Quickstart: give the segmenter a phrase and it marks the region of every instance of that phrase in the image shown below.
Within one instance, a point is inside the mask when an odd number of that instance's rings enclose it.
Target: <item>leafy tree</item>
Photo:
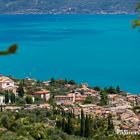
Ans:
[[[76,82],[74,80],[70,80],[69,82],[68,80],[68,84],[75,85],[76,85]]]
[[[28,95],[28,97],[27,95],[25,99],[27,104],[32,104],[33,102],[33,101],[32,97]]]
[[[37,123],[32,126],[33,127],[31,132],[30,133],[33,138],[37,140],[40,140],[45,139],[45,125],[44,125],[40,123]]]
[[[85,102],[84,100],[84,104],[93,104],[94,102],[93,98],[91,96],[87,96]]]
[[[135,28],[140,26],[140,21],[138,20],[133,20],[133,26],[131,27]]]
[[[108,105],[108,94],[104,91],[100,93],[100,105],[103,106]]]
[[[93,89],[97,91],[101,91],[101,88],[97,86],[93,88]]]
[[[50,84],[52,86],[56,85],[55,84],[55,80],[56,79],[52,78],[51,77],[49,85]]]
[[[112,87],[110,87],[105,91],[109,94],[116,94],[116,89]]]
[[[26,102],[24,98],[16,97],[16,104],[22,105],[26,104]]]
[[[140,18],[136,19],[138,20],[134,20],[132,21],[133,25],[132,26],[133,28],[140,27]],[[136,8],[136,11],[139,12],[140,10],[140,3],[139,3]]]
[[[10,124],[9,119],[7,115],[4,115],[3,117],[2,115],[1,122],[3,126],[4,127],[8,129],[10,126]]]

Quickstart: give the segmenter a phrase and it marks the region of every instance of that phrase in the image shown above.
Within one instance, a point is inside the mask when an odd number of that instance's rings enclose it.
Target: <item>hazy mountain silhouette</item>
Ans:
[[[78,14],[85,13],[133,13],[135,12],[135,8],[138,2],[140,2],[140,0],[0,0],[0,14],[7,13],[54,13],[52,14],[58,13],[56,14],[63,13],[80,13]]]

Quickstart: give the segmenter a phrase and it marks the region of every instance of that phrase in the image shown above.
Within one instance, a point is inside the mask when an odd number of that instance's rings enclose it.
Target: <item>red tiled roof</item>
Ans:
[[[125,125],[121,125],[120,128],[123,129],[129,129],[129,126]]]
[[[39,91],[32,93],[35,94],[47,94],[51,91],[45,90],[41,90],[43,91]]]

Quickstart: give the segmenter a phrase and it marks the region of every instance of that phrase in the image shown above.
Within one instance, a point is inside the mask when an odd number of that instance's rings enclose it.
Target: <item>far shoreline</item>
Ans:
[[[82,15],[80,16],[85,15],[132,15],[136,16],[139,14],[137,13],[0,13],[0,17],[2,15]]]

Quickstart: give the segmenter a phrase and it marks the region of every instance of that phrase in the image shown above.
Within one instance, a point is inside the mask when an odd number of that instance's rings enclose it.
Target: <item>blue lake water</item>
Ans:
[[[7,57],[0,57],[0,73],[6,75],[12,75],[19,78],[26,77],[30,77],[37,78],[41,80],[48,79],[52,77],[57,78],[62,78],[73,79],[79,82],[86,82],[93,86],[99,86],[103,87],[120,85],[121,88],[132,93],[140,93],[140,31],[132,29],[131,25],[131,21],[138,17],[135,15],[0,15],[0,49],[5,49],[11,44],[16,43],[19,45],[19,49],[16,55],[12,55]]]

